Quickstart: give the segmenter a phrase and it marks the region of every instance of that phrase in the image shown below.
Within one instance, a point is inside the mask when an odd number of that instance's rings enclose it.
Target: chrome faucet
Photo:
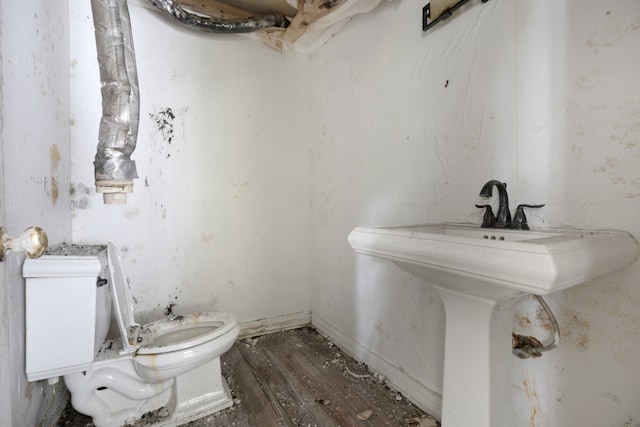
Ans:
[[[512,223],[511,214],[509,208],[509,203],[507,189],[506,191],[507,184],[496,180],[489,180],[482,188],[479,195],[483,198],[490,198],[493,194],[493,189],[494,185],[498,189],[499,201],[499,206],[495,223],[493,226],[497,228],[509,228]],[[483,222],[483,227],[490,227],[490,225],[485,225],[486,221]],[[490,212],[490,207],[487,207],[487,212]],[[486,208],[486,205],[481,206]]]

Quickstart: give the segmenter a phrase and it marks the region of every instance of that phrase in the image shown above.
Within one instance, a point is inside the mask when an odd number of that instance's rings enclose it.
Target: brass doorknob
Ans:
[[[29,227],[19,236],[15,238],[8,237],[2,227],[0,227],[0,261],[4,260],[7,253],[11,251],[21,251],[25,253],[28,258],[38,258],[42,256],[47,249],[48,243],[48,239],[44,230],[39,227]]]

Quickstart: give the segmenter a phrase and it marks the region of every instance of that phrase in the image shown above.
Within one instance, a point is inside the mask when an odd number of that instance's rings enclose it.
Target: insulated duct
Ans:
[[[203,31],[215,33],[248,33],[270,27],[286,28],[290,22],[281,14],[275,13],[263,14],[245,18],[229,19],[206,17],[188,12],[173,0],[149,0],[153,5],[170,17],[182,23]]]
[[[127,193],[133,192],[133,179],[138,178],[135,161],[131,160],[131,154],[135,151],[139,121],[139,92],[135,56],[129,12],[126,0],[91,0],[101,84],[102,102],[102,116],[99,129],[98,144],[94,165],[96,192],[103,193],[104,204],[126,204]],[[274,13],[253,17],[234,19],[216,19],[189,13],[172,0],[148,0],[155,6],[176,20],[201,30],[216,33],[246,33],[269,27],[287,27],[288,21],[282,14]]]
[[[139,120],[139,89],[129,13],[126,0],[91,0],[101,84],[102,104],[102,117],[100,122],[97,151],[94,163],[96,191],[103,194],[104,204],[126,204],[126,194],[133,191],[133,179],[138,177],[135,162],[130,158],[136,146]]]

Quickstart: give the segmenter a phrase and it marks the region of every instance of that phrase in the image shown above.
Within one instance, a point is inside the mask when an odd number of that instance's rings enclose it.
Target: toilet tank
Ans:
[[[23,274],[26,284],[25,302],[26,306],[26,373],[29,381],[55,377],[83,370],[93,361],[108,332],[111,318],[111,284],[107,281],[108,273],[106,246],[69,245],[65,244],[49,249],[42,258],[25,260]]]

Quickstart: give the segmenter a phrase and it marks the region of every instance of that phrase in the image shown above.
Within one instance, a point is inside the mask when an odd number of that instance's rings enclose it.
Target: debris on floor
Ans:
[[[234,406],[180,427],[205,427],[214,426],[237,427],[273,427],[284,426],[317,427],[339,426],[346,427],[439,427],[437,422],[414,405],[388,382],[385,376],[370,369],[366,364],[356,361],[312,327],[273,333],[254,338],[239,340],[221,359],[222,373],[230,390]],[[92,427],[91,419],[75,412],[70,407],[56,427]],[[136,426],[149,426],[153,423],[152,414],[139,422]]]
[[[439,425],[436,420],[430,417],[426,416],[420,416],[422,417],[417,417],[407,421],[407,423],[406,427],[439,427]]]
[[[357,418],[364,421],[368,420],[373,414],[373,411],[369,409],[367,409],[357,414]]]

